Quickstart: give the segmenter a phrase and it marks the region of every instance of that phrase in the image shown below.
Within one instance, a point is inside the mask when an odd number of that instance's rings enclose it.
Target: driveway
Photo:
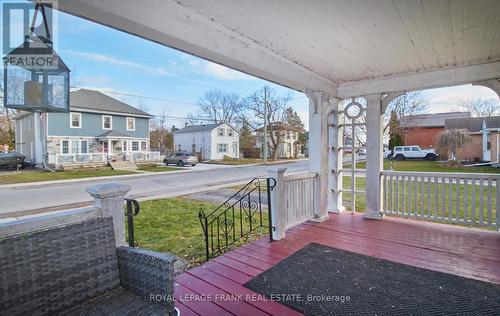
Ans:
[[[71,183],[35,184],[29,186],[6,188],[0,189],[0,217],[16,216],[53,210],[84,206],[92,204],[92,198],[84,191],[88,187],[96,184],[110,182],[128,184],[131,188],[130,194],[132,197],[144,199],[169,197],[190,194],[198,191],[205,190],[229,183],[248,180],[255,177],[263,177],[267,175],[267,170],[285,166],[291,172],[308,170],[308,160],[303,160],[296,162],[270,165],[236,166],[207,165],[201,164],[194,167],[192,172],[168,174],[170,173],[135,175],[131,177],[122,177],[114,179],[81,180]]]

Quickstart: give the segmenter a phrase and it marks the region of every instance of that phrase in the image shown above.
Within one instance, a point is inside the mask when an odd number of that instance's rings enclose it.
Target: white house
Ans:
[[[299,132],[294,128],[288,124],[279,122],[273,124],[273,136],[274,140],[278,142],[277,154],[277,158],[283,159],[284,158],[294,158],[298,157],[302,155],[302,146],[299,140]],[[262,146],[263,140],[263,128],[261,128],[256,130],[256,146],[261,149],[261,157],[263,154]],[[272,158],[272,153],[273,141],[271,138],[271,133],[270,128],[267,129],[268,136],[267,140],[268,146],[268,158]]]
[[[176,151],[183,152],[201,153],[201,158],[204,160],[220,160],[227,156],[234,158],[239,158],[239,132],[227,123],[220,123],[216,124],[199,125],[187,126],[174,132],[174,145]]]

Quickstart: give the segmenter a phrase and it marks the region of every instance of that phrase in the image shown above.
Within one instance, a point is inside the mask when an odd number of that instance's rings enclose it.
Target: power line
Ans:
[[[148,99],[159,101],[163,101],[165,102],[182,104],[199,106],[198,105],[200,104],[188,102],[163,98],[153,97],[141,95],[132,94],[107,90],[97,90],[100,92],[118,95],[133,97],[139,98]],[[75,87],[80,88],[84,88],[86,87],[80,86],[76,86]]]

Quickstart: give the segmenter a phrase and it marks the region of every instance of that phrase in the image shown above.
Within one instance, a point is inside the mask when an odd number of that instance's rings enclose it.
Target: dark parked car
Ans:
[[[25,156],[17,152],[10,152],[6,153],[0,153],[0,168],[16,168],[19,166],[23,166],[24,160],[25,160]]]
[[[191,154],[187,153],[176,153],[174,154],[166,157],[163,161],[166,165],[173,164],[177,165],[178,166],[184,166],[188,165],[195,166],[198,162],[198,158],[195,156]]]

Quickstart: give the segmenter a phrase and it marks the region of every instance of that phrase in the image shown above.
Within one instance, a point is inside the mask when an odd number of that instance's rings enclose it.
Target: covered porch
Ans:
[[[177,277],[176,294],[179,298],[185,294],[247,293],[242,284],[269,268],[310,242],[314,242],[396,262],[498,284],[499,236],[494,232],[393,218],[385,215],[500,228],[500,177],[496,175],[480,175],[396,172],[383,170],[383,114],[390,102],[405,92],[466,84],[483,85],[500,94],[500,2],[494,1],[329,1],[295,1],[283,6],[281,2],[257,1],[111,1],[78,0],[60,3],[61,10],[189,53],[219,64],[305,93],[309,100],[309,172],[305,175],[285,175],[285,170],[272,170],[268,176],[278,181],[271,197],[273,242],[262,240],[232,251]],[[291,311],[277,302],[226,302],[178,300],[182,314],[287,314]],[[363,141],[352,144],[351,151],[367,149],[364,188],[357,186],[358,173],[354,154],[349,167],[344,165],[343,156],[346,130],[353,141],[358,131]],[[361,208],[357,207],[360,195],[364,201]],[[352,214],[346,212],[346,197]]]

